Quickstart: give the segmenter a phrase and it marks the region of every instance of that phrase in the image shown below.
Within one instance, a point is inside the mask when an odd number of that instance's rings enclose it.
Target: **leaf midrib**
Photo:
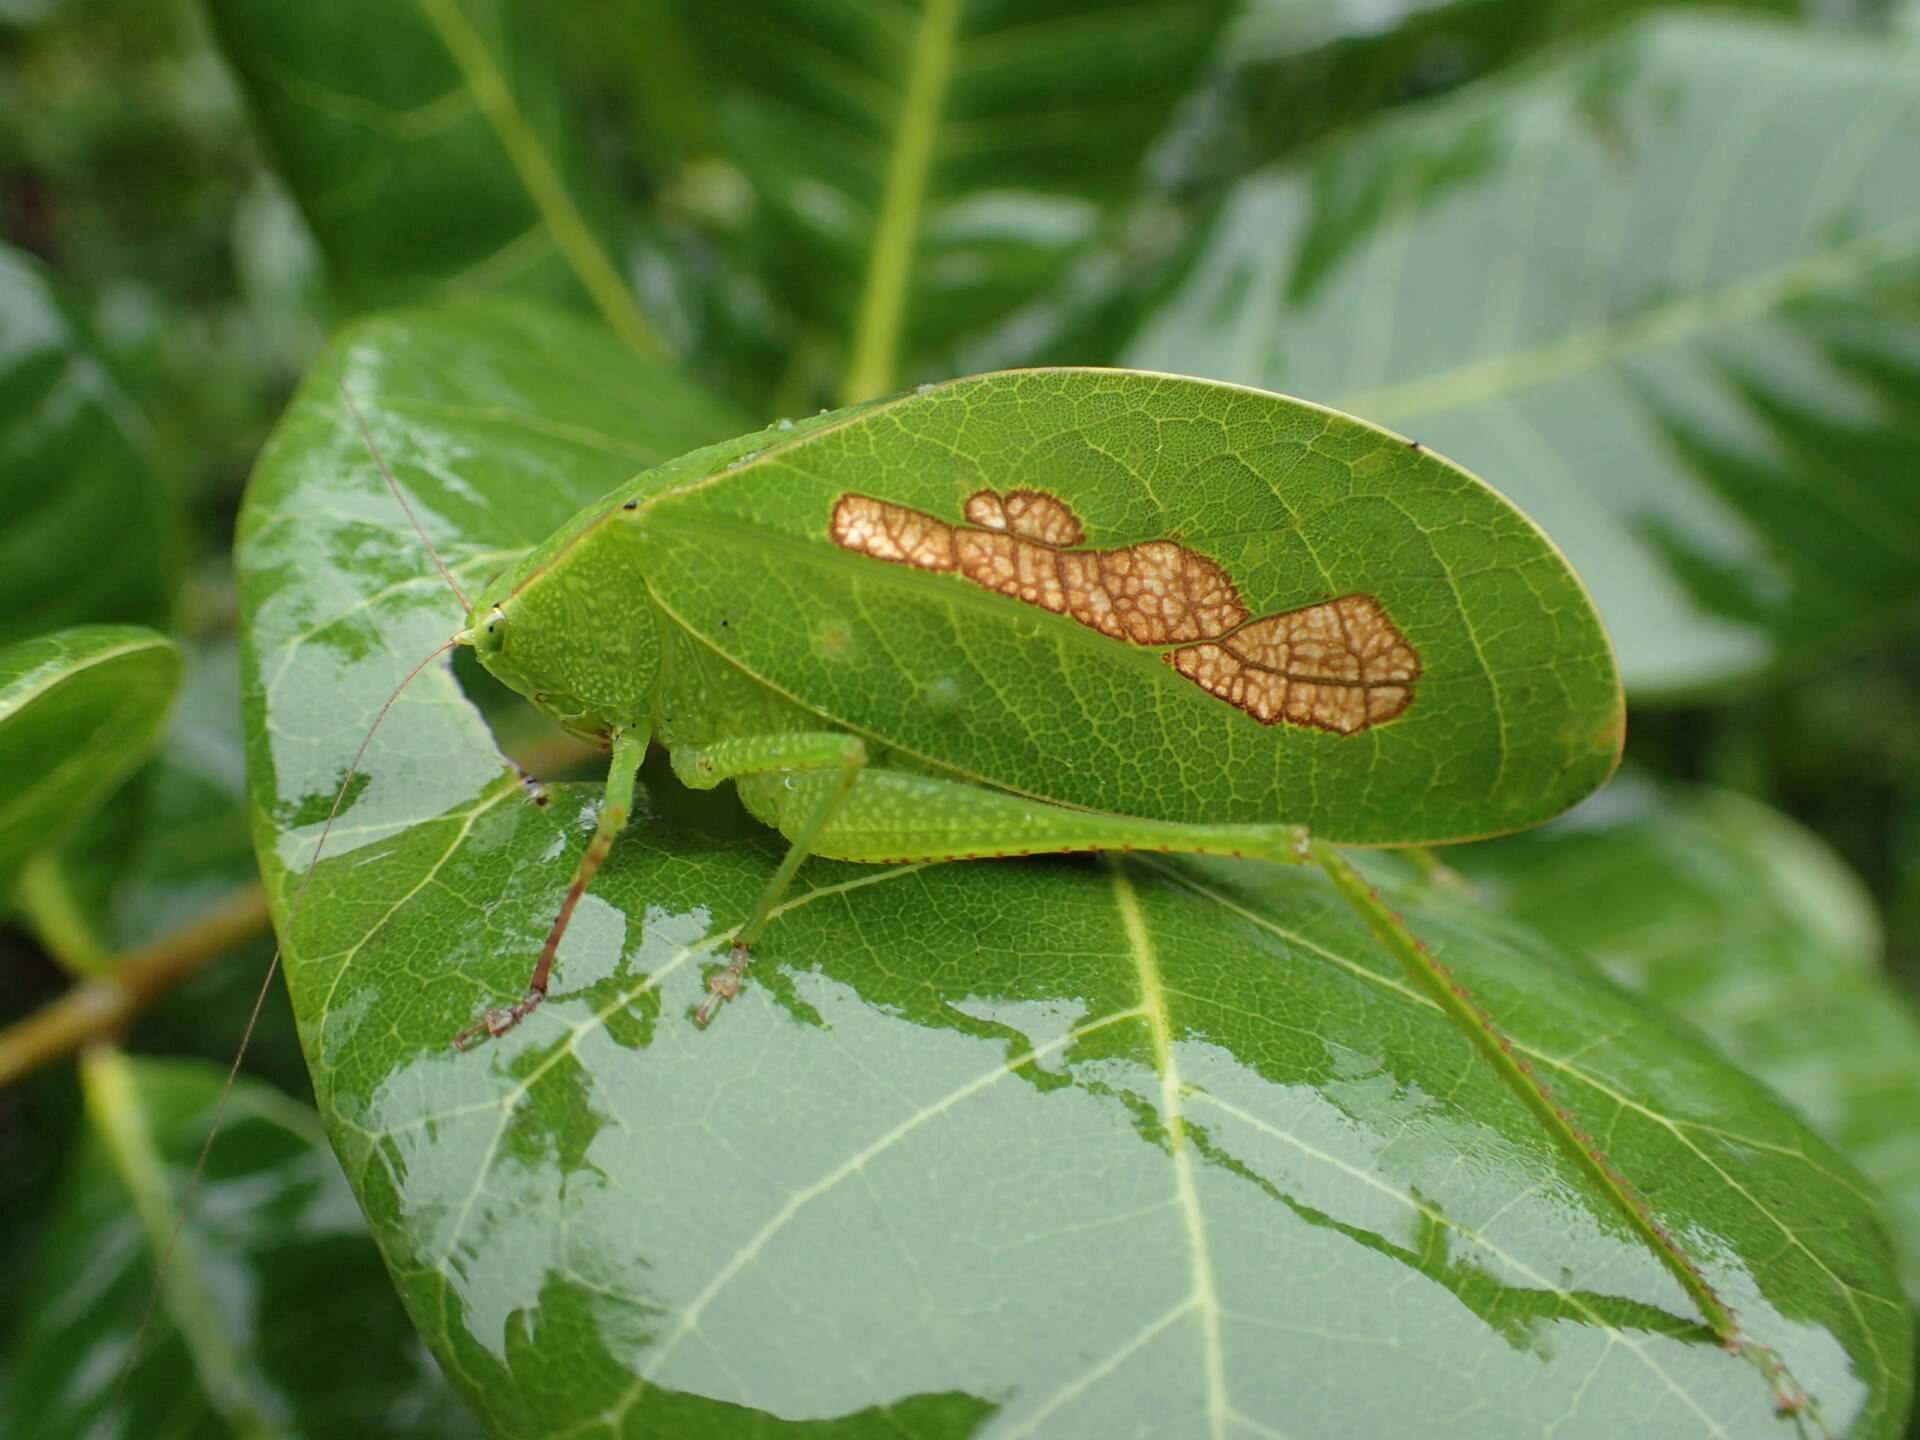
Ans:
[[[1333,402],[1337,408],[1384,424],[1495,399],[1666,345],[1685,341],[1712,328],[1776,310],[1797,299],[1854,281],[1883,265],[1895,263],[1920,245],[1920,218],[1873,230],[1855,240],[1708,290],[1658,304],[1610,324],[1575,332],[1524,351],[1460,366],[1416,379],[1344,396]]]

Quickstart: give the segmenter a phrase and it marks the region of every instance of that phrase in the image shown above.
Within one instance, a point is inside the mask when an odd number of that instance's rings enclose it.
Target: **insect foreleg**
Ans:
[[[524,997],[513,1005],[489,1009],[480,1020],[454,1037],[454,1048],[464,1049],[481,1034],[497,1037],[504,1034],[545,1000],[553,960],[578,901],[599,869],[630,815],[636,775],[648,747],[649,733],[641,727],[615,736],[606,786],[595,829],[536,962]]]
[[[711,994],[696,1013],[695,1022],[703,1027],[709,1023],[717,1006],[737,994],[751,946],[802,861],[813,852],[819,838],[852,789],[867,764],[868,750],[861,737],[842,733],[807,733],[733,738],[702,747],[682,746],[672,754],[677,776],[694,788],[708,788],[725,779],[777,771],[794,772],[833,771],[832,782],[819,793],[787,833],[790,840],[788,852],[734,938],[726,969],[708,979]]]

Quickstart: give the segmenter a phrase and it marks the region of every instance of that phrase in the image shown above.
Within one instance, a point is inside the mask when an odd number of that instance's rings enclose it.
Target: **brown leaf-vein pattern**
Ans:
[[[1196,684],[1267,725],[1285,721],[1350,735],[1397,716],[1409,706],[1421,668],[1418,655],[1372,596],[1359,593],[1256,619],[1251,616],[1231,579],[1210,557],[1168,539],[1109,549],[1084,549],[1085,531],[1073,510],[1055,496],[1018,488],[1003,495],[984,489],[965,500],[963,526],[867,495],[841,495],[831,521],[830,537],[840,546],[885,561],[959,574],[980,586],[1071,618],[1110,637],[1142,646],[1176,646],[1161,657]]]

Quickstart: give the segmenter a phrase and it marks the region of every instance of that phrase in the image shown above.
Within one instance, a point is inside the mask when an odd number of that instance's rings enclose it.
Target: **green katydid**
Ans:
[[[737,986],[749,946],[807,855],[866,862],[1140,848],[1340,864],[1323,842],[1420,845],[1512,830],[1562,811],[1611,773],[1621,735],[1621,696],[1603,633],[1574,575],[1521,515],[1464,471],[1398,437],[1298,401],[1177,377],[1089,369],[978,376],[761,433],[688,455],[619,487],[483,591],[457,638],[498,678],[561,723],[612,748],[606,803],[521,1000],[491,1010],[455,1042],[504,1033],[542,1003],[571,911],[625,825],[636,771],[650,739],[666,745],[682,781],[700,788],[735,779],[747,808],[790,840],[788,856],[747,918],[700,1021]],[[1552,651],[1500,654],[1457,563],[1425,539],[1434,522],[1476,537],[1488,595],[1524,585],[1526,600],[1568,620]],[[882,435],[891,448],[882,475],[859,463]],[[1497,689],[1509,674],[1529,676],[1518,695]]]

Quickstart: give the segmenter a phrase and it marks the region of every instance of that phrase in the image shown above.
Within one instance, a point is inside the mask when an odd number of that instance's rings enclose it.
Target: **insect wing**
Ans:
[[[1568,808],[1611,773],[1622,734],[1622,700],[1607,638],[1577,576],[1525,516],[1464,470],[1388,432],[1310,404],[1243,388],[1140,372],[1052,369],[983,376],[917,392],[769,450],[754,461],[655,496],[644,507],[647,579],[664,611],[754,675],[834,720],[986,783],[1093,809],[1191,822],[1301,822],[1344,844],[1448,842],[1523,827]]]

